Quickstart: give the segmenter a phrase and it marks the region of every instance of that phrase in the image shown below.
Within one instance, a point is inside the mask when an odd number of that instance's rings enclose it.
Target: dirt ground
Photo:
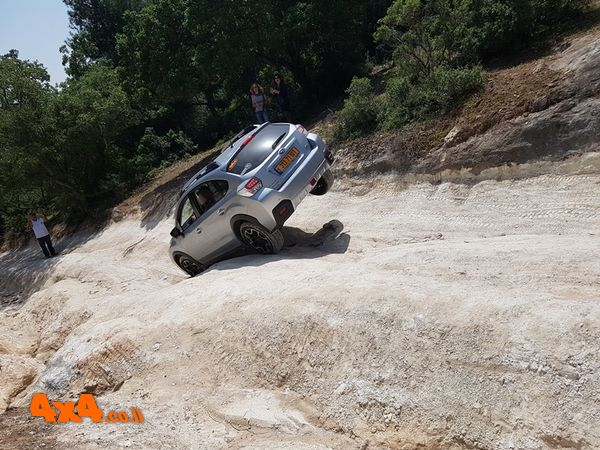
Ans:
[[[170,219],[143,227],[139,218],[126,218],[94,236],[73,236],[71,241],[57,244],[62,254],[54,260],[40,260],[36,247],[19,254],[0,257],[2,272],[36,290],[26,301],[13,290],[14,300],[4,306],[0,322],[0,363],[3,373],[0,401],[15,407],[28,407],[32,392],[46,392],[54,400],[74,400],[80,392],[95,392],[103,409],[139,407],[147,418],[144,424],[80,424],[46,425],[15,408],[1,417],[2,428],[15,431],[0,434],[0,448],[11,448],[15,442],[44,447],[225,448],[597,448],[600,444],[600,310],[598,295],[600,291],[600,154],[594,153],[559,163],[524,164],[508,174],[490,170],[470,182],[406,182],[390,176],[345,185],[322,198],[309,197],[284,229],[287,246],[279,256],[244,255],[215,265],[199,277],[187,279],[169,260],[166,252]]]

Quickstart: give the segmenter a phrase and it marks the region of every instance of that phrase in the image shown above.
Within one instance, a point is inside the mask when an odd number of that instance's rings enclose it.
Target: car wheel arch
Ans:
[[[239,230],[242,223],[245,222],[250,222],[256,225],[261,225],[259,221],[254,217],[247,215],[243,214],[239,214],[232,217],[230,223],[231,223],[231,227],[233,231],[237,238],[241,241]]]

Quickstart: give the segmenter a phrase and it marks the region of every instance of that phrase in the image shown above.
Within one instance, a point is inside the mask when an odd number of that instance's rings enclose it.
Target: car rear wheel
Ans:
[[[314,188],[309,192],[313,195],[321,196],[326,194],[330,190],[334,183],[334,175],[329,168],[321,177],[317,182]]]
[[[277,230],[270,232],[265,228],[260,225],[249,222],[243,222],[239,229],[239,234],[240,238],[243,243],[257,252],[263,254],[277,254],[283,248],[284,242],[283,236],[279,230]]]
[[[185,272],[192,277],[196,276],[205,270],[204,266],[193,258],[186,254],[181,254],[176,260],[179,267]]]

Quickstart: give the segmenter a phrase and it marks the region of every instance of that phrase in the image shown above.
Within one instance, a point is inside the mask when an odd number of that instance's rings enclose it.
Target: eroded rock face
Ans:
[[[285,233],[287,246],[279,256],[246,255],[216,264],[200,277],[190,279],[180,274],[166,253],[170,219],[151,232],[141,231],[140,220],[128,219],[115,224],[61,257],[45,286],[11,316],[2,315],[0,343],[8,349],[11,333],[24,343],[10,348],[22,354],[9,361],[12,367],[1,395],[13,406],[27,408],[31,392],[44,392],[55,401],[75,401],[80,392],[94,392],[103,411],[140,407],[147,421],[143,428],[87,424],[53,428],[68,448],[76,444],[117,447],[126,442],[137,448],[279,448],[284,440],[291,449],[320,443],[331,448],[359,448],[365,443],[386,448],[485,448],[538,450],[555,443],[579,443],[598,448],[597,388],[600,375],[600,307],[598,303],[600,198],[598,194],[600,164],[583,175],[571,160],[552,165],[573,167],[572,172],[469,183],[417,183],[399,187],[396,176],[381,177],[365,189],[364,178],[320,198],[310,197],[295,214]],[[39,376],[26,365],[32,355],[45,364]],[[127,251],[142,233],[147,239],[132,252]],[[600,160],[597,155],[581,162],[586,166]]]
[[[432,152],[415,166],[414,171],[420,173],[429,173],[452,169],[472,168],[476,173],[486,168],[511,163],[520,163],[542,159],[557,160],[574,153],[600,150],[600,31],[574,40],[567,49],[555,56],[549,65],[545,64],[539,65],[547,70],[561,71],[565,78],[549,85],[548,92],[533,100],[524,114],[510,120],[504,120],[498,114],[496,124],[483,134],[477,133],[471,124],[460,124],[454,127],[446,137],[442,146]]]
[[[44,366],[33,358],[2,354],[0,357],[0,373],[2,380],[0,384],[0,413],[4,412],[10,405],[14,398],[30,386],[43,371]]]
[[[468,168],[478,172],[484,169],[510,163],[523,163],[533,160],[546,159],[561,159],[566,156],[577,153],[583,153],[600,149],[600,98],[594,97],[577,102],[572,99],[561,102],[550,108],[537,113],[519,117],[513,121],[500,123],[483,135],[473,137],[465,142],[455,146],[443,147],[433,152],[431,156],[416,166],[416,172],[433,173],[451,169],[457,170]]]

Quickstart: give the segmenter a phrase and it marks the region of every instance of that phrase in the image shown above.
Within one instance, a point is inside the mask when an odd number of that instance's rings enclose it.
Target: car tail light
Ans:
[[[307,135],[309,134],[305,127],[299,124],[297,124],[296,127],[299,132],[306,136]]]
[[[245,197],[251,197],[259,191],[263,186],[261,180],[255,177],[253,177],[246,182],[238,192],[241,195]]]
[[[317,179],[316,178],[312,178],[310,181],[310,185],[313,186],[317,183]]]
[[[241,148],[245,147],[246,145],[250,143],[255,136],[255,134],[252,134],[246,138],[243,142],[240,147]]]

